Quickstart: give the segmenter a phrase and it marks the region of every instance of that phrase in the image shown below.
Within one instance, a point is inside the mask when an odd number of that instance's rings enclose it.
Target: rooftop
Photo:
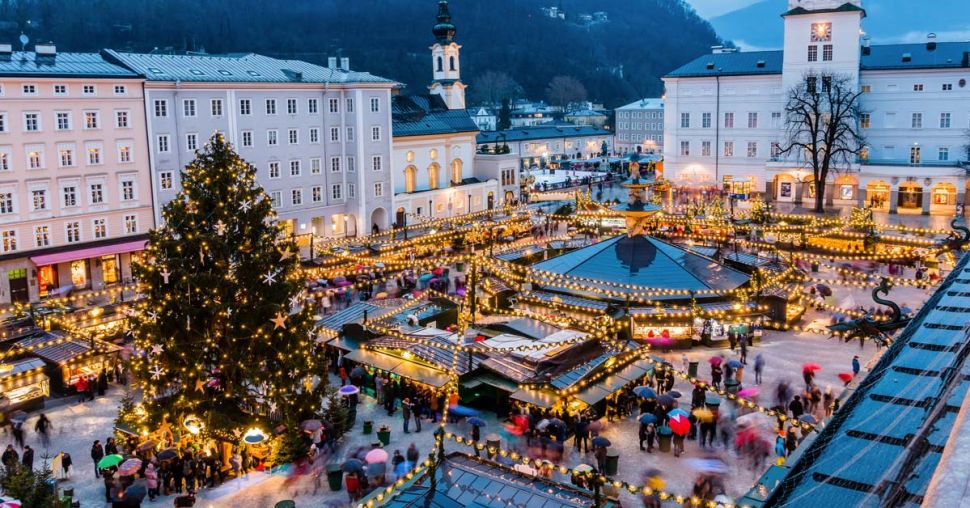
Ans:
[[[510,129],[498,131],[480,132],[477,137],[477,143],[483,144],[501,141],[503,134],[507,142],[547,139],[589,136],[612,136],[612,132],[604,129],[590,126],[553,125],[539,126]]]
[[[392,101],[393,135],[397,137],[470,132],[478,132],[479,128],[474,122],[466,109],[459,109],[451,110],[440,96],[436,94],[427,95],[395,95]]]
[[[617,111],[627,110],[662,109],[664,108],[664,102],[662,98],[644,98],[620,107],[616,108]]]
[[[0,76],[11,77],[48,77],[107,78],[137,78],[138,74],[126,68],[112,63],[106,60],[98,53],[60,53],[49,55],[39,55],[34,52],[14,52],[8,55],[0,55]]]
[[[128,53],[107,49],[100,53],[108,61],[126,67],[150,81],[215,82],[237,83],[242,82],[275,83],[379,83],[393,85],[394,81],[363,72],[325,67],[298,60],[282,60],[252,53],[221,55],[184,55]]]

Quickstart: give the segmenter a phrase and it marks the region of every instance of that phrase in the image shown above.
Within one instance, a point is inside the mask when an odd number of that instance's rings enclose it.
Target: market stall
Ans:
[[[4,411],[23,410],[28,411],[42,408],[44,404],[44,398],[50,394],[50,379],[44,372],[45,364],[42,360],[34,358],[25,358],[0,364],[0,405]]]
[[[81,377],[96,377],[104,370],[111,369],[117,362],[121,347],[101,341],[89,341],[74,338],[63,332],[55,331],[38,333],[18,341],[15,347],[30,355],[38,358],[46,364],[46,373],[49,377],[54,391],[70,392]]]

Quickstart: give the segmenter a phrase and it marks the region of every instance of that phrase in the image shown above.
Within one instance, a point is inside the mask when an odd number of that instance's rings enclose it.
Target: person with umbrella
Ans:
[[[145,469],[144,475],[146,480],[146,484],[149,500],[153,502],[158,495],[158,475],[155,467],[153,463],[148,463]]]
[[[815,373],[817,371],[821,368],[818,364],[814,363],[806,363],[803,367],[803,378],[806,387],[806,391],[810,391],[813,384]]]
[[[714,388],[719,390],[722,379],[722,372],[721,363],[719,362],[717,363],[712,363],[711,368],[711,384]]]
[[[609,440],[603,437],[598,437],[591,440],[594,447],[594,455],[597,461],[597,468],[601,471],[605,471],[606,469],[607,447],[609,447],[611,443]]]

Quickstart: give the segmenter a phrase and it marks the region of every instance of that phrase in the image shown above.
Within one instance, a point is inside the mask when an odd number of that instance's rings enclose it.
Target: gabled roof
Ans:
[[[865,10],[858,6],[848,2],[847,2],[837,7],[825,9],[816,9],[810,10],[803,7],[797,7],[785,12],[782,16],[788,16],[808,14],[830,13],[845,12],[862,12],[865,17]]]
[[[128,53],[107,49],[102,51],[104,58],[116,64],[124,66],[142,76],[148,81],[221,82],[230,83],[247,82],[270,83],[379,83],[394,85],[394,81],[364,72],[333,69],[298,60],[277,59],[252,53],[221,55],[180,55]]]
[[[765,503],[765,507],[870,506],[920,506],[970,388],[970,367],[966,360],[970,337],[966,326],[970,312],[970,256],[966,255],[885,353],[814,441],[807,448]],[[878,489],[902,487],[900,498],[890,500]]]
[[[427,95],[395,95],[392,100],[393,135],[398,137],[469,132],[478,132],[479,128],[474,122],[466,109],[449,109],[441,96],[436,94]]]
[[[716,53],[703,55],[672,71],[665,76],[670,78],[691,77],[734,76],[745,75],[766,75],[781,74],[783,66],[783,53],[780,49],[776,51],[763,51]]]
[[[970,42],[938,42],[933,50],[928,49],[927,43],[875,45],[871,46],[868,55],[863,54],[861,58],[861,70],[923,69],[936,68],[964,68],[964,52],[970,51]]]
[[[569,117],[605,117],[609,116],[606,113],[589,109],[585,109],[568,113],[564,116]]]
[[[664,109],[664,100],[661,98],[644,98],[620,107],[616,108],[617,111],[626,110],[660,109]]]
[[[479,133],[477,137],[477,143],[481,144],[501,141],[503,134],[507,142],[545,139],[550,139],[589,136],[612,136],[613,133],[605,129],[590,126],[554,125],[539,126],[484,132]]]
[[[99,53],[59,53],[50,56],[38,55],[34,52],[14,52],[9,55],[0,55],[0,76],[9,77],[25,77],[34,76],[38,77],[111,78],[137,78],[138,74],[122,66],[116,65],[106,60]]]

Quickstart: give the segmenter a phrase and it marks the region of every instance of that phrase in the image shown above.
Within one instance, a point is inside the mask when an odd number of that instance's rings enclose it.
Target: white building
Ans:
[[[629,153],[636,152],[659,155],[663,153],[664,105],[663,98],[645,98],[615,109],[616,150],[621,153]]]
[[[516,160],[510,156],[476,157],[476,136],[480,130],[465,108],[464,86],[460,80],[460,46],[453,40],[457,29],[452,25],[447,0],[441,0],[433,33],[437,41],[430,47],[433,67],[433,81],[428,95],[395,95],[392,100],[393,134],[392,176],[394,223],[398,227],[416,223],[423,219],[449,217],[494,208],[517,198],[517,178],[511,185],[516,192],[506,196],[502,168],[509,167],[515,174]],[[480,170],[476,167],[480,158],[489,159]]]
[[[478,133],[477,142],[480,146],[509,146],[510,155],[517,157],[522,170],[539,167],[546,167],[550,164],[556,165],[564,159],[586,160],[601,156],[604,151],[608,154],[614,153],[614,133],[604,129],[587,126],[563,125],[548,125]]]
[[[468,110],[471,117],[480,130],[487,131],[497,130],[497,116],[495,112],[483,106],[475,109],[470,109]]]
[[[966,131],[970,123],[970,42],[938,42],[932,33],[923,44],[870,45],[862,35],[862,21],[866,14],[859,0],[789,0],[789,9],[783,16],[785,35],[783,51],[741,52],[716,48],[713,54],[698,58],[665,76],[665,171],[675,183],[683,185],[723,185],[735,193],[763,192],[777,201],[809,202],[814,191],[810,166],[794,157],[778,157],[778,146],[784,143],[786,91],[800,82],[809,71],[847,75],[863,93],[860,126],[866,141],[864,155],[826,181],[827,205],[869,205],[895,213],[953,213],[957,203],[964,203],[966,184]]]

